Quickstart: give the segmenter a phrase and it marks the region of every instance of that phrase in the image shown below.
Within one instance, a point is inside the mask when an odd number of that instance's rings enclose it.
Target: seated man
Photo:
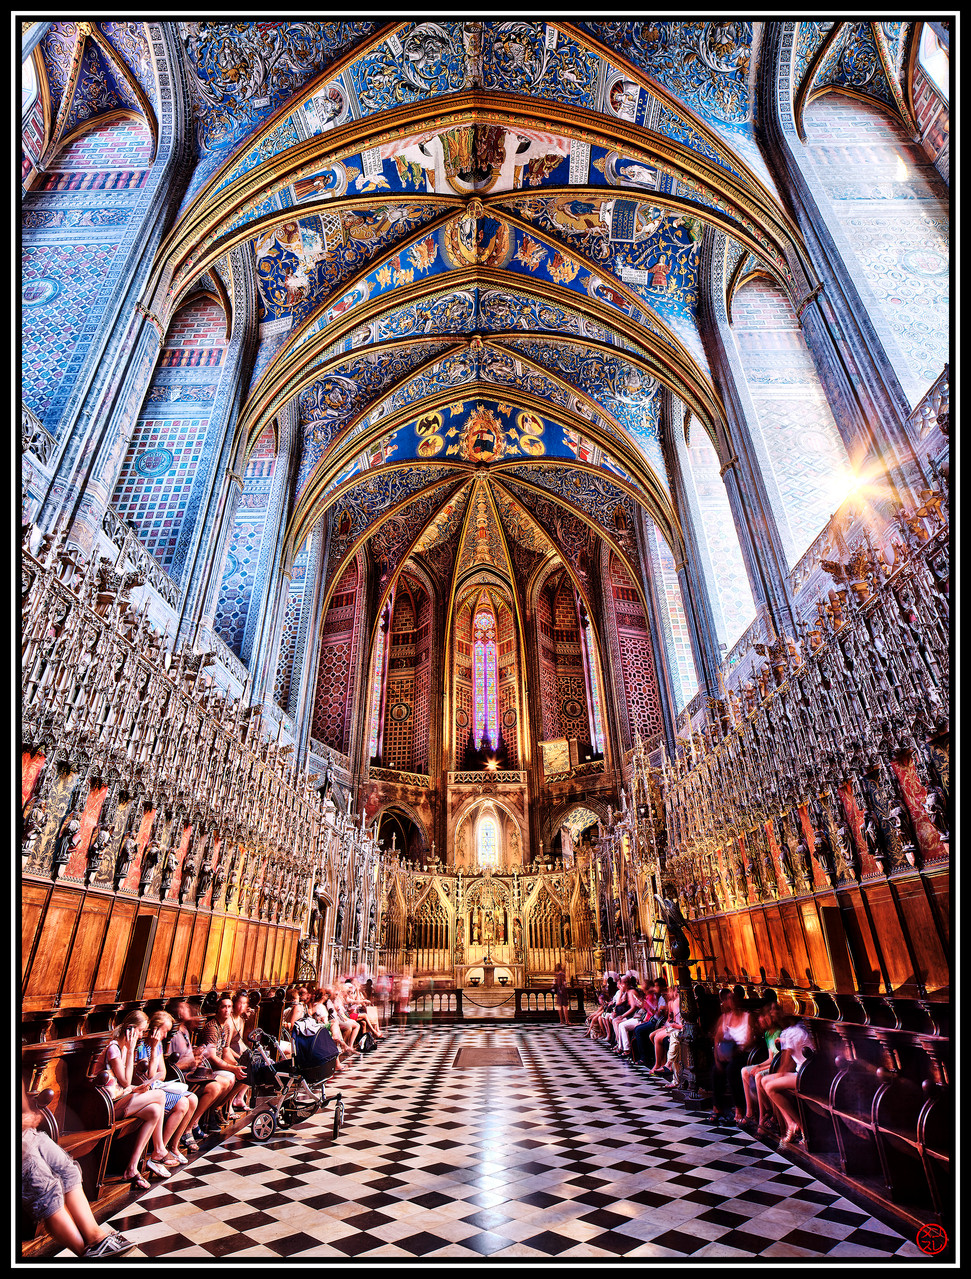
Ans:
[[[203,1119],[214,1107],[222,1104],[233,1090],[236,1080],[235,1073],[214,1069],[210,1052],[204,1044],[193,1049],[192,1034],[198,1016],[188,1001],[183,999],[177,1002],[171,1012],[176,1022],[166,1045],[166,1052],[178,1054],[175,1064],[190,1085],[201,1085],[197,1109],[194,1117],[195,1127],[183,1137],[183,1143],[189,1151],[198,1149],[198,1144],[206,1135]]]
[[[209,1050],[208,1055],[212,1068],[232,1075],[236,1083],[227,1100],[226,1112],[231,1115],[233,1101],[247,1088],[247,1071],[231,1045],[238,1032],[233,1019],[233,997],[225,992],[218,998],[215,1015],[206,1022],[203,1031],[204,1046]]]
[[[22,1166],[21,1199],[35,1221],[42,1222],[52,1238],[80,1258],[102,1260],[131,1253],[137,1246],[122,1235],[108,1230],[97,1223],[82,1188],[81,1166],[45,1133],[38,1130],[43,1122],[42,1113],[30,1105],[25,1085],[22,1080]]]

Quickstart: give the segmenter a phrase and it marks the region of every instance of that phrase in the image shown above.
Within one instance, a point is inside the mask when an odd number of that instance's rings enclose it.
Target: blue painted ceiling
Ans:
[[[428,528],[413,530],[420,554],[441,511],[425,490],[477,474],[480,484],[506,485],[497,512],[523,511],[532,493],[592,530],[604,501],[642,503],[673,545],[679,537],[664,460],[661,405],[669,390],[713,433],[723,413],[704,358],[697,320],[702,238],[712,225],[728,234],[730,264],[746,256],[786,284],[800,245],[755,142],[756,85],[764,24],[747,21],[437,21],[181,22],[175,24],[190,92],[197,166],[158,264],[175,299],[240,247],[254,267],[259,348],[241,421],[251,441],[292,404],[300,425],[298,476],[289,536],[295,552],[323,510],[340,510],[355,529],[380,528],[377,512],[414,499]],[[148,69],[145,23],[53,23],[39,49],[59,137],[108,110],[126,109],[153,122],[158,93]],[[903,50],[915,24],[802,22],[795,31],[793,101],[835,88],[849,89],[902,111]],[[567,550],[547,524],[552,554]],[[600,530],[616,546],[620,523]]]

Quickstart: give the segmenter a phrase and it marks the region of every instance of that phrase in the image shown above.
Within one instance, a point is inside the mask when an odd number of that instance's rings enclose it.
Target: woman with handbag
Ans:
[[[149,1138],[153,1138],[153,1152],[147,1161],[147,1167],[160,1178],[167,1178],[171,1172],[164,1162],[168,1155],[162,1139],[164,1100],[162,1093],[147,1082],[135,1083],[136,1046],[148,1029],[148,1018],[138,1010],[128,1015],[113,1032],[111,1037],[96,1059],[92,1071],[96,1083],[105,1088],[112,1100],[115,1114],[121,1116],[137,1116],[144,1121],[137,1132],[124,1176],[136,1190],[148,1190],[151,1184],[140,1175],[138,1165]]]
[[[137,1069],[141,1067],[140,1075],[165,1093],[165,1118],[162,1137],[168,1154],[164,1162],[168,1168],[186,1164],[189,1159],[179,1151],[179,1140],[191,1125],[198,1106],[198,1099],[189,1089],[188,1084],[180,1080],[165,1080],[166,1068],[162,1047],[163,1041],[171,1032],[174,1022],[172,1017],[164,1011],[157,1011],[150,1017],[148,1036],[139,1042],[136,1052]]]

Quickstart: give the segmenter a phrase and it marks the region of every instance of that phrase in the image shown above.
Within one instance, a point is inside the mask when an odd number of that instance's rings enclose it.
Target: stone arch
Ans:
[[[422,856],[430,851],[430,839],[423,820],[416,809],[410,804],[397,798],[389,798],[381,803],[375,812],[370,823],[377,832],[382,815],[390,813],[396,816],[403,815],[416,827],[420,838]]]
[[[500,816],[504,815],[509,822],[513,824],[518,833],[521,855],[528,845],[528,830],[525,816],[519,814],[514,807],[498,796],[481,793],[467,798],[450,818],[448,825],[448,847],[451,851],[453,864],[457,836],[462,824],[478,808],[487,803],[492,803]]]

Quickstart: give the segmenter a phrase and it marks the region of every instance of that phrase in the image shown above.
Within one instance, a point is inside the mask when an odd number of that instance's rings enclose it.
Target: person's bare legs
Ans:
[[[198,1100],[194,1094],[190,1092],[181,1096],[167,1117],[163,1129],[163,1140],[171,1155],[178,1151],[178,1144],[184,1133],[192,1125],[197,1110]]]
[[[796,1071],[780,1075],[774,1075],[765,1081],[764,1089],[779,1120],[780,1129],[783,1133],[782,1142],[791,1142],[801,1131],[798,1111],[795,1104]]]
[[[747,1122],[755,1117],[751,1113],[755,1093],[755,1086],[754,1077],[758,1070],[757,1066],[745,1065],[741,1071],[742,1090],[746,1100],[744,1118]]]
[[[666,1056],[666,1050],[665,1043],[669,1033],[669,1028],[667,1026],[659,1028],[652,1032],[650,1036],[655,1052],[655,1063],[650,1069],[650,1073],[659,1073],[663,1067]]]
[[[125,1117],[136,1116],[143,1118],[144,1122],[137,1132],[131,1157],[124,1173],[125,1179],[132,1180],[139,1176],[138,1165],[149,1139],[153,1138],[153,1156],[163,1160],[167,1152],[162,1145],[162,1125],[164,1113],[164,1103],[154,1095],[145,1094],[132,1096],[123,1113]],[[161,1148],[162,1154],[156,1154]]]
[[[44,1226],[53,1239],[79,1256],[89,1247],[106,1238],[109,1232],[97,1224],[82,1188],[78,1186],[64,1194],[64,1206],[44,1220]]]
[[[219,1106],[228,1092],[230,1085],[224,1080],[218,1078],[207,1082],[199,1096],[197,1108],[194,1119],[194,1126],[200,1126],[204,1118],[213,1106]]]

